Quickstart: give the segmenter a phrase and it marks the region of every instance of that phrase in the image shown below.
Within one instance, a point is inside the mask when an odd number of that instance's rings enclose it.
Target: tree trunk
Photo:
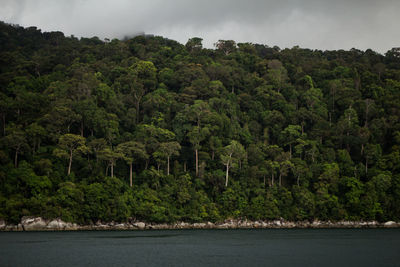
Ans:
[[[282,179],[282,175],[280,172],[279,177],[279,185],[281,188]]]
[[[196,177],[198,177],[198,149],[195,149],[195,157],[196,171]]]
[[[271,185],[274,186],[274,175],[272,172],[271,179]]]
[[[68,175],[70,175],[72,163],[72,150],[70,150],[69,167],[68,165]]]
[[[330,111],[329,113],[329,125],[331,128],[332,120],[332,115]]]
[[[81,135],[83,138],[84,134],[84,128],[83,119],[81,122]]]
[[[226,174],[225,187],[229,186],[228,185],[229,173],[229,161],[226,165]]]
[[[368,169],[368,161],[366,158],[365,167],[365,172],[367,175]]]
[[[289,144],[290,150],[289,159],[293,158],[292,157],[292,144]]]
[[[130,163],[130,187],[134,186],[133,185],[132,169],[133,169],[132,165],[134,164]]]
[[[184,165],[184,172],[188,171],[187,170],[187,162],[185,160]]]
[[[2,117],[3,123],[3,136],[7,135],[6,134],[6,116],[4,112]]]
[[[111,176],[113,179],[113,171],[114,167],[113,169],[114,165],[112,161],[111,163]]]
[[[167,160],[167,175],[171,174],[170,173],[170,158],[168,155]]]
[[[14,165],[15,163],[15,168],[17,168],[18,164],[18,151],[19,153],[18,149],[16,149],[15,154]]]
[[[263,175],[263,181],[264,189],[266,186],[266,177],[267,176]]]
[[[136,103],[136,122],[138,125],[139,121],[140,111],[139,112],[140,104],[140,100],[137,100]]]
[[[33,141],[32,154],[35,155],[36,151],[36,140],[34,137]]]
[[[297,185],[300,186],[299,179],[300,181],[300,176],[298,174],[297,179]]]

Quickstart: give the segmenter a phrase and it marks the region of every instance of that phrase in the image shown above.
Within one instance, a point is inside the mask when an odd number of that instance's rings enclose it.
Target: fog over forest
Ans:
[[[62,0],[58,1],[44,0],[1,0],[0,18],[4,21],[25,26],[36,26],[45,31],[61,31],[68,35],[82,36],[86,37],[97,36],[103,39],[121,38],[141,32],[163,36],[184,43],[190,38],[196,36],[203,38],[203,46],[210,48],[220,39],[267,44],[271,46],[277,45],[282,48],[297,46],[324,50],[357,48],[364,50],[370,48],[381,53],[400,45],[400,38],[397,27],[400,23],[400,2],[393,0],[374,1],[370,0],[340,0],[336,1],[320,0],[285,0],[281,1],[269,0],[232,1],[228,0],[209,1],[177,0],[166,1],[156,0],[141,1],[117,0],[113,1],[101,0]]]

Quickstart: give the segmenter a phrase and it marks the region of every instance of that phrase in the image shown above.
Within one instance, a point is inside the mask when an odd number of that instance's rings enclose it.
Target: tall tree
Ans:
[[[194,38],[190,38],[185,45],[186,49],[191,53],[201,51],[202,47],[203,49],[202,43],[203,39],[198,37],[192,37]]]
[[[71,171],[73,156],[74,155],[76,155],[87,152],[87,148],[85,144],[85,138],[79,135],[71,134],[63,134],[59,139],[58,146],[59,147],[55,149],[53,153],[58,157],[62,157],[67,158],[69,159],[68,170],[67,174],[70,175]]]
[[[102,150],[98,152],[98,154],[99,158],[107,162],[106,173],[107,176],[108,172],[108,167],[110,167],[111,171],[111,177],[114,177],[114,166],[116,165],[116,161],[124,156],[123,155],[123,154],[117,151],[113,150],[113,148],[111,147],[107,147]]]
[[[142,100],[145,94],[151,90],[155,88],[157,82],[156,75],[156,69],[153,63],[149,61],[139,61],[130,67],[128,71],[128,80],[131,92],[130,92],[133,98],[135,104],[136,110],[136,118],[138,124],[140,120],[140,108]]]
[[[14,157],[14,166],[17,167],[18,165],[18,156],[22,151],[27,149],[28,147],[27,141],[26,134],[21,128],[21,126],[10,125],[6,130],[8,134],[4,137],[3,136],[3,141],[5,145],[15,150]]]
[[[236,42],[232,40],[219,40],[219,41],[215,43],[215,47],[219,50],[223,52],[226,55],[228,55],[236,50],[237,48]]]
[[[165,142],[160,144],[159,149],[166,157],[167,159],[167,175],[171,174],[170,173],[170,160],[171,156],[177,156],[179,155],[179,151],[181,148],[180,144],[178,142],[174,141],[170,142]]]
[[[121,153],[122,157],[130,167],[129,175],[130,187],[132,187],[133,183],[133,166],[132,166],[135,159],[146,159],[150,156],[146,153],[145,145],[139,142],[133,141],[129,141],[119,144],[116,149],[119,153]]]
[[[224,147],[220,157],[222,162],[226,167],[225,183],[225,187],[228,187],[229,173],[230,168],[231,168],[238,165],[238,163],[239,159],[243,157],[246,153],[244,147],[238,141],[232,140],[229,145],[228,145]]]
[[[191,144],[192,144],[195,151],[195,164],[196,176],[198,176],[199,172],[198,152],[201,147],[200,143],[204,140],[206,139],[206,138],[209,134],[209,129],[206,127],[202,128],[197,126],[195,126],[189,131],[188,136],[189,140]]]
[[[284,144],[289,145],[289,156],[290,160],[292,156],[292,147],[293,145],[300,136],[301,135],[300,130],[301,132],[301,126],[299,125],[290,125],[287,127],[281,132]]]

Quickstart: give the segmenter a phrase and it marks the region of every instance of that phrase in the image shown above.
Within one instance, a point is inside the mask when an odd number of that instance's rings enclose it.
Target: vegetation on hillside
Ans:
[[[213,49],[202,48],[202,38],[191,38],[185,45],[160,37],[138,36],[128,40],[65,37],[61,32],[42,32],[35,27],[25,28],[0,22],[0,216],[10,222],[18,222],[22,216],[31,215],[82,223],[101,221],[125,221],[131,217],[149,222],[200,221],[216,221],[228,218],[307,220],[400,220],[400,49],[395,48],[382,55],[371,50],[323,51],[298,48],[282,49],[265,45],[219,40]]]

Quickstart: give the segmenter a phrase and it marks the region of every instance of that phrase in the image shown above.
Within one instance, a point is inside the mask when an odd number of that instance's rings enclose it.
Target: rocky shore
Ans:
[[[302,221],[294,222],[282,220],[262,221],[234,220],[228,220],[217,223],[208,222],[202,223],[194,223],[180,222],[168,224],[162,224],[148,223],[132,220],[128,222],[122,223],[111,222],[107,223],[99,221],[94,224],[88,225],[79,225],[75,223],[65,222],[60,219],[47,220],[40,217],[22,217],[20,224],[7,224],[4,220],[0,219],[0,231],[64,231],[107,230],[129,230],[174,229],[261,229],[279,229],[302,228],[400,228],[400,222],[389,221],[384,223],[373,221],[340,221],[336,222],[324,221]]]

